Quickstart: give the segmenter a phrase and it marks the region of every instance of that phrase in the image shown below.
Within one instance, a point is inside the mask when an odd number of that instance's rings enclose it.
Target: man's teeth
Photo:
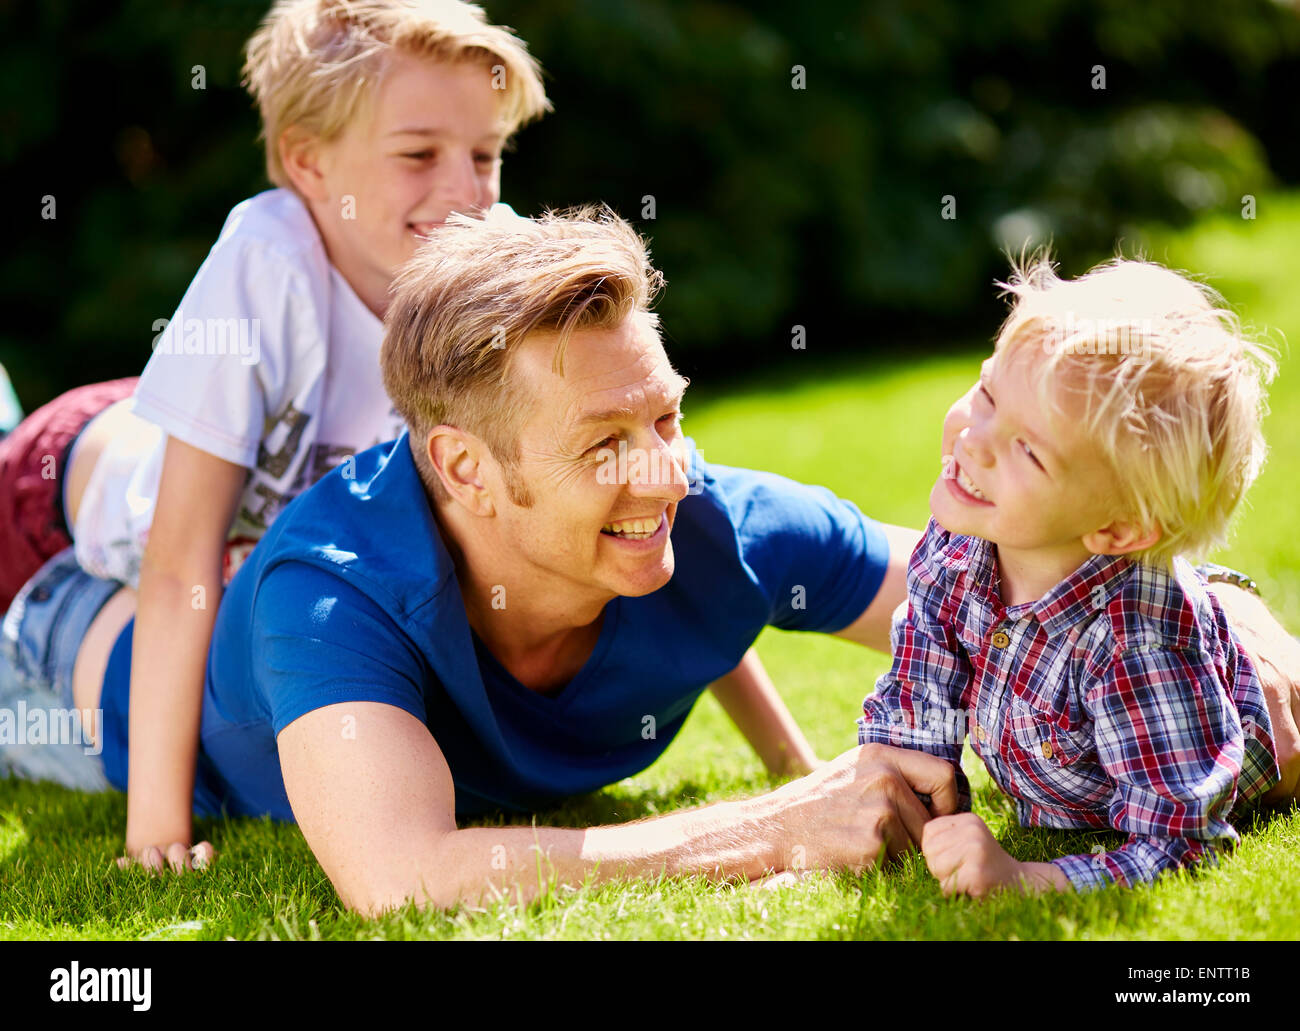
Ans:
[[[614,535],[631,539],[646,539],[654,535],[658,530],[663,518],[641,519],[628,520],[607,524],[602,527],[602,531]]]
[[[983,493],[970,479],[958,466],[957,473],[958,484],[966,491],[973,496],[982,500],[988,500]]]

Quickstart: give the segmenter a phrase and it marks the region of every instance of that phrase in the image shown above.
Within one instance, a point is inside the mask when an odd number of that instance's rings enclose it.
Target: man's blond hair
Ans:
[[[510,28],[489,24],[481,7],[456,0],[278,0],[247,44],[243,81],[260,108],[268,178],[279,187],[292,188],[278,150],[282,132],[293,125],[327,142],[339,136],[372,96],[387,59],[394,51],[451,63],[477,62],[493,70],[494,84],[501,83],[501,117],[506,136],[550,109],[537,63]]]
[[[1266,410],[1266,385],[1277,370],[1269,350],[1245,337],[1237,318],[1210,288],[1152,262],[1116,259],[1071,282],[1058,277],[1047,256],[1021,261],[1003,287],[1016,300],[998,338],[994,354],[1032,351],[1040,401],[1046,409],[1061,412],[1065,398],[1082,399],[1080,431],[1100,453],[1116,482],[1115,515],[1161,533],[1156,544],[1133,554],[1134,559],[1167,568],[1177,554],[1196,558],[1226,542],[1231,518],[1263,464],[1266,448],[1260,425]]]
[[[497,214],[483,221],[456,215],[436,231],[398,275],[386,315],[381,364],[386,391],[409,427],[413,454],[427,487],[439,502],[449,499],[425,453],[428,432],[438,425],[452,425],[482,439],[503,466],[515,504],[531,504],[527,489],[513,476],[520,456],[518,436],[532,398],[510,361],[523,339],[536,333],[555,334],[552,368],[562,376],[566,345],[573,331],[619,328],[629,317],[641,317],[654,329],[658,318],[648,310],[663,283],[662,274],[651,265],[646,244],[630,225],[607,208],[588,206],[529,219]]]

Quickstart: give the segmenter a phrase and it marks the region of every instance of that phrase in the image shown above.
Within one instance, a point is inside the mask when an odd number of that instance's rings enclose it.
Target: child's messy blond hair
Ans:
[[[511,29],[488,23],[481,7],[456,0],[278,0],[247,44],[243,81],[260,108],[268,178],[279,187],[292,188],[278,152],[282,131],[294,125],[326,141],[336,138],[355,117],[382,74],[385,58],[394,51],[450,62],[478,62],[492,69],[502,88],[502,120],[507,136],[550,109],[537,63]]]
[[[995,355],[1033,349],[1040,401],[1058,414],[1067,400],[1083,400],[1070,406],[1073,416],[1082,411],[1081,431],[1093,442],[1113,473],[1117,488],[1115,517],[1135,520],[1140,527],[1160,530],[1159,541],[1130,557],[1167,568],[1177,554],[1196,558],[1226,541],[1231,517],[1262,466],[1266,451],[1260,423],[1266,411],[1265,387],[1277,370],[1269,350],[1244,337],[1239,321],[1214,291],[1158,264],[1116,258],[1071,282],[1058,277],[1048,256],[1040,255],[1015,263],[1009,283],[1000,284],[1015,302],[998,336]]]

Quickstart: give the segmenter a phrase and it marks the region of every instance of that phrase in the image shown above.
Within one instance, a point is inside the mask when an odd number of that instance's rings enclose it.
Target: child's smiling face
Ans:
[[[450,63],[397,53],[391,56],[369,106],[334,140],[315,144],[311,175],[300,175],[299,189],[306,194],[330,258],[365,303],[378,314],[384,310],[393,276],[428,234],[455,212],[479,216],[500,199],[501,152],[506,139],[500,113],[501,93],[492,88],[492,72],[479,62]]]
[[[944,468],[930,495],[931,510],[938,523],[951,533],[983,537],[1004,549],[1057,555],[1067,569],[1082,562],[1098,543],[1090,535],[1114,521],[1117,499],[1114,478],[1098,450],[1090,445],[1081,429],[1081,406],[1061,391],[1061,412],[1044,410],[1031,372],[1040,358],[1028,347],[997,353],[982,365],[980,381],[969,405],[959,402],[947,413],[943,439],[951,442],[951,453],[943,456]]]

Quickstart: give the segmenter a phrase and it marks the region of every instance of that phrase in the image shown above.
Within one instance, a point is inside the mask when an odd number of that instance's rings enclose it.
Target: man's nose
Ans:
[[[640,497],[651,497],[676,502],[685,497],[689,491],[689,479],[683,466],[685,452],[683,447],[681,457],[675,452],[672,445],[656,434],[652,446],[639,449],[640,455],[633,453],[629,467],[628,484],[629,492]]]

